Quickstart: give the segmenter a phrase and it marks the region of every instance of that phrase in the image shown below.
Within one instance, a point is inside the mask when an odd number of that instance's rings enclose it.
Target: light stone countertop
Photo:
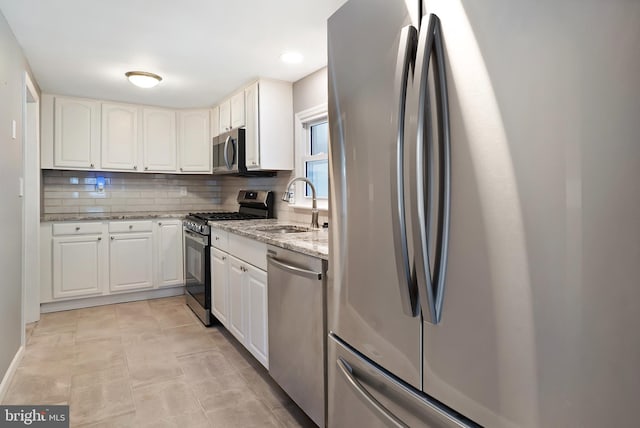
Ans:
[[[269,244],[286,249],[326,260],[328,260],[329,250],[329,236],[328,229],[324,229],[312,230],[308,232],[288,233],[283,234],[257,230],[266,226],[285,225],[292,225],[304,227],[309,227],[309,224],[273,219],[268,219],[264,220],[226,221],[208,222],[212,227]]]
[[[284,234],[261,231],[257,229],[267,226],[284,225],[293,225],[305,227],[309,227],[309,224],[273,219],[263,220],[229,221],[208,222],[213,227],[269,244],[326,260],[328,260],[329,248],[328,242],[329,238],[328,229],[321,229],[304,232]],[[104,213],[60,214],[46,214],[42,216],[41,222],[88,221],[133,220],[149,220],[166,218],[183,219],[189,212],[161,212],[159,213]]]
[[[133,212],[129,213],[119,213],[115,212],[105,213],[88,213],[56,214],[45,214],[41,216],[41,222],[52,222],[75,221],[98,221],[121,220],[149,220],[166,218],[175,219],[181,219],[188,215],[188,211],[182,212],[173,212],[137,213]]]

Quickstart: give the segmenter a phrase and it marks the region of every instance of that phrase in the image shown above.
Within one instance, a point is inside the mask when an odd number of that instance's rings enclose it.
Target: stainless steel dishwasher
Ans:
[[[269,342],[269,374],[311,419],[320,427],[325,427],[326,361],[326,281],[327,261],[276,247],[268,245],[268,320]]]

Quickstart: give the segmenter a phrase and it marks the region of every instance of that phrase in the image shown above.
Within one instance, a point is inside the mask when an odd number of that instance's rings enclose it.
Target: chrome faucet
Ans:
[[[312,193],[312,211],[311,228],[319,228],[318,217],[317,201],[316,196],[316,191],[315,187],[311,181],[305,177],[297,177],[290,180],[282,197],[282,201],[289,202],[290,198],[289,190],[292,184],[297,181],[302,181],[306,183],[310,186]]]

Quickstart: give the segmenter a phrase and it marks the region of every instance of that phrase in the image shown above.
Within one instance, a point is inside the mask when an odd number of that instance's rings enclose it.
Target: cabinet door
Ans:
[[[231,129],[239,128],[245,125],[245,99],[244,90],[236,94],[231,97]]]
[[[176,122],[176,113],[170,110],[147,108],[143,108],[143,131],[142,135],[143,143],[143,162],[145,171],[170,171],[175,172],[177,169],[177,145]]]
[[[248,328],[246,344],[248,349],[260,363],[268,369],[268,327],[267,272],[252,266],[248,265],[245,272],[245,280],[247,293],[245,305],[245,309],[248,315]]]
[[[229,286],[229,265],[228,254],[213,247],[211,251],[212,289],[212,313],[225,327],[229,328],[228,313],[228,304],[229,298],[228,294]]]
[[[112,234],[110,238],[109,271],[109,284],[111,292],[125,291],[149,288],[153,287],[153,256],[152,233],[142,233]]]
[[[219,106],[219,134],[227,132],[231,129],[231,100],[228,99],[222,102]]]
[[[55,97],[54,120],[54,167],[62,167],[91,169],[98,166],[99,153],[100,137],[100,102],[60,97]]]
[[[246,109],[245,138],[246,162],[247,168],[258,168],[260,164],[259,151],[259,131],[258,96],[258,81],[245,89],[245,105]]]
[[[229,331],[243,344],[245,344],[246,326],[246,317],[244,301],[245,301],[244,280],[244,263],[232,256],[228,256],[228,270],[229,302],[228,325]]]
[[[157,235],[156,246],[158,251],[156,260],[158,261],[157,278],[158,287],[180,285],[184,284],[183,244],[182,239],[182,222],[179,220],[163,220],[157,222]]]
[[[128,105],[103,103],[102,106],[102,152],[101,165],[103,169],[132,170],[137,170],[138,136],[138,107]]]
[[[218,106],[215,106],[210,112],[210,119],[211,137],[212,139],[218,136],[220,132],[220,110]]]
[[[100,294],[102,290],[101,271],[101,262],[103,258],[103,244],[100,235],[87,235],[83,236],[72,236],[56,237],[52,238],[53,252],[53,297],[56,299]]]
[[[209,110],[195,110],[193,111],[184,111],[179,113],[179,139],[180,161],[180,171],[187,172],[211,172],[211,151],[212,143],[210,139],[210,135]]]

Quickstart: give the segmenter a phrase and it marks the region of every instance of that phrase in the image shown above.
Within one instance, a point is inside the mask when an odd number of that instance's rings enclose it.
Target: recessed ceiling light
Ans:
[[[280,58],[283,62],[290,64],[296,64],[300,63],[304,60],[304,56],[301,54],[297,52],[290,51],[282,54]]]
[[[125,75],[131,83],[139,87],[144,88],[151,88],[157,85],[162,79],[162,77],[156,74],[148,72],[138,71],[130,71],[125,73]]]

